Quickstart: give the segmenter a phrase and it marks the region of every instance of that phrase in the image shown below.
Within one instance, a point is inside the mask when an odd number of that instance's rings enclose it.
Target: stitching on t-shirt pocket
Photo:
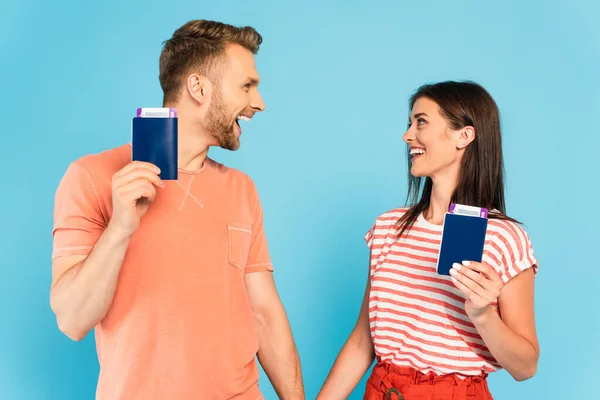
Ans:
[[[243,272],[247,263],[251,240],[252,234],[252,226],[248,224],[238,223],[228,223],[228,255],[229,263],[241,270]]]

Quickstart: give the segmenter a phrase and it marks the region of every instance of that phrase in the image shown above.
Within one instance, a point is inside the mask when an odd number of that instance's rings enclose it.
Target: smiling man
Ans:
[[[94,328],[100,368],[96,399],[224,399],[255,400],[263,398],[258,386],[258,358],[280,399],[304,399],[299,358],[285,311],[275,287],[259,198],[252,180],[242,172],[228,168],[207,157],[209,147],[216,146],[235,151],[240,145],[240,120],[247,121],[264,108],[254,59],[263,38],[251,27],[240,28],[214,21],[196,20],[181,26],[166,43],[160,57],[160,81],[164,94],[163,106],[177,108],[179,121],[179,180],[162,182],[154,165],[132,161],[130,144],[79,158],[70,165],[56,191],[51,305],[61,331],[74,340],[81,340]]]

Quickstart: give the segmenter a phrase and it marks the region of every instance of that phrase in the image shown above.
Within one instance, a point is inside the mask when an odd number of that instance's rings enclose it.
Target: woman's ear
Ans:
[[[459,149],[463,149],[467,147],[475,138],[475,131],[474,127],[470,126],[468,126],[461,129],[459,139],[457,143],[457,148]]]

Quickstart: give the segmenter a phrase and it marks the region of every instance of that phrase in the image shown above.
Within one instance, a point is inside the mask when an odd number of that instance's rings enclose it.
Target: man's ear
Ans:
[[[210,97],[210,93],[212,88],[210,82],[207,78],[202,75],[198,74],[192,74],[187,77],[186,82],[186,88],[190,96],[194,99],[200,104],[205,104]]]

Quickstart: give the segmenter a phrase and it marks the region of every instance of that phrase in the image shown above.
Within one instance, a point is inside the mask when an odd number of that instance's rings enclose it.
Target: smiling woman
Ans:
[[[424,85],[410,99],[411,114],[407,131],[403,139],[408,143],[409,191],[409,203],[416,204],[403,219],[403,228],[411,225],[430,205],[434,178],[438,178],[438,185],[445,185],[444,191],[451,194],[450,202],[473,205],[491,210],[494,218],[506,219],[517,222],[505,214],[503,163],[500,120],[498,108],[494,100],[484,88],[472,82],[446,82],[435,85]],[[443,205],[441,213],[435,213],[436,223],[440,223],[447,208]]]
[[[410,179],[410,207],[392,210],[380,216],[365,237],[371,252],[368,283],[357,324],[337,359],[319,397],[325,399],[346,397],[353,389],[375,358],[377,363],[366,385],[365,399],[395,398],[410,400],[430,395],[442,399],[492,399],[486,380],[489,373],[505,368],[519,382],[535,375],[539,353],[533,313],[533,284],[538,265],[527,234],[518,223],[505,214],[499,112],[493,99],[483,87],[471,82],[443,82],[421,87],[410,99],[411,114],[404,140],[408,144]],[[436,267],[443,228],[443,218],[452,202],[491,209],[482,263],[467,260],[453,266],[449,277],[437,274]]]

